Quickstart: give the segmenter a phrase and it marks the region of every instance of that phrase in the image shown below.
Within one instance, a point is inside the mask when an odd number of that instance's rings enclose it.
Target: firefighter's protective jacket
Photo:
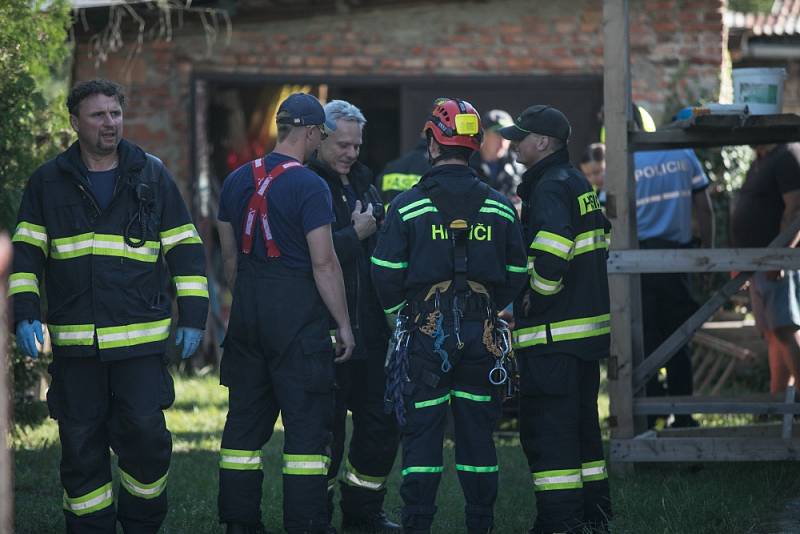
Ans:
[[[587,179],[569,163],[568,154],[564,147],[527,170],[518,191],[523,201],[522,221],[525,226],[525,240],[529,244],[528,257],[529,285],[515,301],[514,348],[519,349],[531,348],[533,353],[568,353],[588,361],[608,356],[610,335],[609,296],[606,262],[611,225],[603,214],[596,194]]]
[[[433,168],[424,175],[418,185],[396,197],[391,206],[386,221],[381,229],[377,246],[371,259],[373,278],[380,299],[386,313],[399,312],[409,300],[416,299],[434,284],[454,278],[454,251],[445,222],[432,201],[425,193],[422,183],[430,181],[445,189],[454,203],[465,197],[479,180],[473,170],[463,165],[442,165]],[[504,308],[515,296],[526,279],[525,257],[520,224],[514,209],[506,198],[495,190],[487,188],[489,192],[468,230],[467,249],[467,280],[481,283],[487,288],[497,308]]]
[[[162,161],[123,139],[118,146],[118,173],[113,197],[106,209],[101,209],[91,191],[78,143],[36,170],[25,188],[13,239],[14,251],[13,272],[9,281],[9,295],[13,295],[14,321],[40,320],[40,282],[46,287],[47,321],[54,350],[59,357],[90,356],[98,352],[102,360],[109,361],[164,352],[170,328],[171,301],[166,292],[168,281],[163,259],[167,264],[176,289],[179,316],[178,325],[204,329],[208,305],[208,291],[202,243],[175,183]]]

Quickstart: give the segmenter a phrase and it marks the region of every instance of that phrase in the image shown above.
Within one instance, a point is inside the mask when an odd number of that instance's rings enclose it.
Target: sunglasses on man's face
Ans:
[[[307,126],[307,128],[317,128],[319,131],[321,136],[321,140],[325,140],[328,136],[328,134],[324,126],[325,125],[315,125],[311,126]]]

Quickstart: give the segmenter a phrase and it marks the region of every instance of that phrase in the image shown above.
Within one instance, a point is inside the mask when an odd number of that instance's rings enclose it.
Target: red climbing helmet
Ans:
[[[434,138],[439,144],[447,146],[458,146],[468,148],[475,151],[479,150],[483,137],[483,130],[481,124],[480,116],[474,107],[467,101],[449,98],[437,98],[434,103],[434,107],[424,127],[425,132],[430,131]]]

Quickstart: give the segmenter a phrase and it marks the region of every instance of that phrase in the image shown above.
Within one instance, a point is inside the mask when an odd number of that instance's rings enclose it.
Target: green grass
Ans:
[[[799,463],[675,464],[639,466],[633,476],[611,479],[616,518],[612,526],[615,533],[686,534],[766,532],[765,525],[788,499],[800,496],[800,462]],[[174,448],[169,487],[170,509],[162,533],[221,533],[216,517],[218,447],[226,413],[226,390],[218,385],[216,377],[176,379],[177,402],[167,413],[167,423],[173,434]],[[15,483],[16,533],[38,533],[63,532],[63,519],[60,508],[61,489],[58,477],[59,449],[56,426],[53,420],[45,419],[29,425],[17,425],[12,438],[16,464]],[[498,440],[500,471],[500,493],[496,508],[496,533],[525,533],[532,524],[535,513],[534,496],[525,458],[516,439]],[[445,452],[446,466],[438,501],[439,510],[434,527],[436,533],[463,532],[463,500],[453,466],[453,444],[447,443]],[[265,523],[276,531],[281,526],[280,456],[283,438],[280,422],[273,439],[265,449],[265,482],[263,508]],[[386,510],[396,518],[401,503],[397,491],[400,482],[398,462],[390,479]],[[601,415],[607,414],[607,399],[603,395],[600,405]]]

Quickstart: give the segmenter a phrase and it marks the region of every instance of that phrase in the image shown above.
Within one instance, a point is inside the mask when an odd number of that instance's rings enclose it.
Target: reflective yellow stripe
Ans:
[[[323,455],[306,455],[284,454],[283,459],[284,463],[283,468],[283,474],[294,475],[317,475],[326,476],[330,463],[330,457]]]
[[[417,174],[390,173],[384,175],[382,178],[382,191],[404,191],[409,189],[415,185],[418,182],[421,175]]]
[[[506,213],[511,216],[512,220],[517,216],[516,212],[511,208],[501,202],[496,201],[491,199],[486,199],[484,203],[485,206],[498,208]]]
[[[229,449],[221,448],[219,466],[222,469],[236,470],[241,471],[258,470],[262,469],[262,450],[247,450]]]
[[[169,336],[169,332],[171,319],[167,318],[159,321],[112,327],[97,328],[98,344],[100,349],[107,349],[138,345],[153,342],[163,341]]]
[[[9,281],[8,297],[16,294],[30,292],[39,295],[39,286],[37,277],[34,273],[21,272],[10,274]]]
[[[438,209],[434,206],[427,206],[419,209],[415,211],[410,212],[406,214],[401,217],[404,222],[422,215],[426,213],[437,213]]]
[[[191,296],[209,298],[207,277],[203,276],[174,276],[173,280],[175,284],[177,293],[177,297],[186,297]]]
[[[407,302],[408,301],[404,300],[403,301],[395,306],[385,309],[384,308],[384,312],[386,315],[390,315],[399,312],[399,310],[403,308],[407,303]]]
[[[583,463],[581,467],[581,476],[584,483],[589,482],[603,480],[608,478],[605,461],[603,460]]]
[[[156,498],[161,495],[166,488],[168,472],[153,483],[142,483],[120,468],[120,484],[133,496],[147,500]]]
[[[384,489],[387,477],[380,477],[365,475],[360,473],[353,467],[348,458],[346,461],[343,477],[343,481],[348,485],[374,491],[380,491]]]
[[[17,226],[11,242],[22,242],[27,243],[41,249],[44,255],[47,256],[48,250],[48,237],[46,227],[23,221],[21,221]]]
[[[69,497],[65,489],[63,496],[63,508],[78,516],[82,516],[105,508],[109,506],[113,505],[113,494],[112,483],[109,482],[93,491],[78,497],[73,498]]]
[[[561,341],[588,338],[608,334],[610,333],[610,313],[597,316],[563,321],[552,323],[550,325],[551,336],[554,342]]]
[[[398,213],[403,214],[415,208],[425,205],[432,205],[432,201],[428,198],[424,198],[406,205],[398,209]]]
[[[178,245],[197,244],[203,244],[194,225],[190,223],[161,232],[159,235],[164,251],[165,255],[173,248]]]
[[[532,473],[533,477],[535,491],[567,490],[572,489],[579,489],[583,487],[580,469],[568,469],[566,470],[557,470],[537,472]]]
[[[378,266],[391,269],[404,269],[408,267],[408,262],[392,262],[387,260],[383,260],[372,256],[370,259],[371,263]]]
[[[539,325],[541,326],[536,326],[518,329],[513,331],[513,348],[518,349],[547,343],[546,325]]]
[[[597,250],[604,250],[608,249],[608,243],[606,239],[606,235],[603,229],[598,229],[582,233],[576,236],[573,255],[575,256]]]
[[[50,335],[52,344],[58,346],[90,346],[94,344],[95,334],[95,324],[75,324],[63,325],[47,324]]]
[[[536,272],[535,267],[532,266],[532,269],[530,281],[530,287],[536,292],[542,295],[549,296],[559,293],[563,288],[562,279],[555,281],[550,280],[543,277]]]
[[[132,247],[125,242],[123,236],[110,234],[102,234],[87,233],[78,235],[55,239],[51,240],[51,255],[54,260],[65,260],[90,255],[119,257],[151,263],[157,262],[161,245],[155,241],[147,241],[140,247]]]
[[[551,232],[540,230],[537,234],[530,246],[531,249],[549,253],[568,261],[571,257],[574,244],[572,240]]]

